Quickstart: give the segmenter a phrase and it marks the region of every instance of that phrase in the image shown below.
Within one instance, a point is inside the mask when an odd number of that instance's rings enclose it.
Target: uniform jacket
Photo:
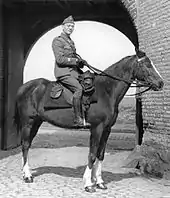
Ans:
[[[52,43],[52,48],[54,53],[55,59],[55,66],[54,73],[56,78],[63,76],[70,75],[76,78],[78,78],[78,73],[77,64],[76,59],[77,61],[76,54],[76,49],[74,43],[66,34],[62,33],[61,34],[61,35],[57,37],[55,37]]]

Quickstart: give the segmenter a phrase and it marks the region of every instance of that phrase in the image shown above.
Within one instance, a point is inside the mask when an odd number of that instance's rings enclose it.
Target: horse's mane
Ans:
[[[128,68],[128,64],[129,60],[130,60],[136,56],[134,55],[130,56],[127,56],[123,58],[117,62],[113,64],[104,70],[104,72],[108,73],[112,71],[112,70],[119,69],[127,69]]]
[[[130,69],[131,69],[132,63],[133,62],[132,59],[136,60],[135,59],[136,55],[131,55],[133,56],[127,56],[123,58],[117,62],[113,64],[107,68],[103,71],[105,73],[112,76],[117,76],[121,77],[121,73],[124,71],[126,71]],[[100,80],[102,80],[102,81],[106,79],[106,76],[102,75],[104,76],[100,76]]]

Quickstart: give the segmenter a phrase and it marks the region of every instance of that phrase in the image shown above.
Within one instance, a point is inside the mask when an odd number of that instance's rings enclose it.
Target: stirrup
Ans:
[[[83,122],[83,126],[86,128],[88,128],[92,125],[90,123],[85,120],[85,118],[81,118]]]
[[[92,125],[90,123],[84,120],[83,124],[84,124],[85,127],[90,127]]]
[[[88,128],[92,125],[84,120],[86,119],[82,119],[81,117],[79,117],[75,119],[74,122],[75,126],[78,127]]]
[[[75,117],[74,124],[77,126],[83,127],[84,125],[83,119],[80,117],[76,118]]]

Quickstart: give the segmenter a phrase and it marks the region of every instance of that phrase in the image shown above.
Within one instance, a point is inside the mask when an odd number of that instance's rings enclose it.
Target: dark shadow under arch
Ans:
[[[23,13],[23,34],[25,43],[24,48],[25,54],[27,54],[29,49],[33,43],[41,37],[44,33],[53,28],[61,24],[64,18],[71,14],[73,15],[76,21],[87,20],[91,21],[95,21],[107,24],[114,27],[127,36],[135,46],[139,46],[138,45],[137,31],[128,11],[120,1],[99,1],[94,3],[93,1],[69,1],[66,3],[47,3],[46,5],[42,3],[36,4],[36,5],[30,2],[27,6],[24,6]]]

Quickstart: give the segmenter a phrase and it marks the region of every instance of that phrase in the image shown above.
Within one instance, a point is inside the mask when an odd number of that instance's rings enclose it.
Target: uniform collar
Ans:
[[[62,36],[65,40],[66,39],[70,41],[71,40],[70,36],[69,36],[66,34],[62,32],[61,34],[61,38]]]
[[[74,47],[75,49],[75,45],[73,41],[70,37],[70,36],[67,35],[62,32],[60,36],[67,42],[71,45],[70,46]]]

